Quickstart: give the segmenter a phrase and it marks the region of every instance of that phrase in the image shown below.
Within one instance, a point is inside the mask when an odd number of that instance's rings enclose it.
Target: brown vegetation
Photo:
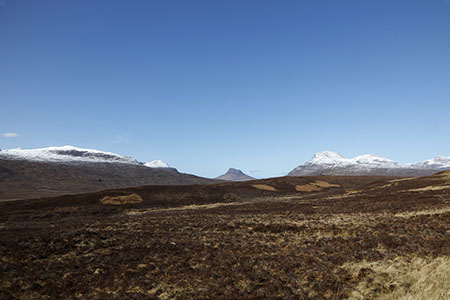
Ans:
[[[66,164],[46,162],[37,162],[0,159],[0,201],[38,197],[50,197],[62,195],[83,193],[115,188],[138,186],[153,184],[176,185],[218,183],[222,181],[203,178],[192,175],[180,173],[173,169],[159,169],[151,168],[140,165],[134,165],[119,163],[70,163]]]
[[[102,204],[113,205],[117,205],[132,204],[139,203],[143,202],[143,201],[142,197],[137,194],[132,194],[120,196],[106,196],[101,198],[100,201]]]
[[[370,299],[389,300],[412,299],[428,299],[441,300],[450,299],[450,257],[446,256],[433,258],[431,257],[400,256],[393,259],[371,262],[361,261],[363,262],[345,264],[343,267],[350,271],[353,277],[357,278],[360,274],[364,273],[368,274],[366,280],[360,282],[350,295],[351,299]]]
[[[446,299],[450,251],[450,189],[426,189],[418,193],[409,190],[449,184],[444,177],[438,175],[386,184],[394,178],[368,177],[296,177],[276,178],[246,183],[225,183],[214,185],[174,186],[148,186],[53,198],[5,202],[0,204],[0,299],[348,299]],[[104,205],[98,200],[107,197],[123,197],[138,194],[143,202],[118,205]],[[298,192],[295,187],[319,181],[341,186],[310,192]],[[256,184],[273,187],[277,191],[254,188]]]
[[[315,182],[302,185],[296,185],[295,188],[298,191],[302,192],[306,192],[319,191],[325,188],[340,187],[342,187],[338,184],[331,184],[328,182],[320,180],[316,180]]]
[[[261,190],[272,191],[276,191],[276,188],[273,187],[269,185],[263,184],[256,184],[252,185],[253,187]]]

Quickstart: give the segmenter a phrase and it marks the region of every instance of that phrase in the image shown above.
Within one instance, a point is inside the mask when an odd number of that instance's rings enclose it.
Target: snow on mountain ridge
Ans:
[[[353,158],[346,158],[339,154],[334,152],[328,151],[323,151],[315,154],[312,159],[306,162],[305,165],[334,165],[338,166],[357,165],[365,164],[370,165],[384,165],[390,168],[395,167],[425,167],[429,166],[438,167],[450,167],[450,157],[442,156],[438,156],[432,159],[414,163],[410,163],[402,164],[384,157],[374,154],[365,154],[357,156]]]
[[[122,156],[114,153],[90,149],[79,148],[66,145],[67,146],[42,148],[34,149],[20,149],[20,148],[4,150],[0,152],[0,157],[3,157],[7,159],[14,159],[36,161],[61,162],[112,162],[123,163],[140,164],[134,159],[127,156]]]
[[[321,164],[336,163],[337,161],[341,161],[346,158],[343,157],[343,156],[337,153],[329,151],[323,151],[315,154],[311,160],[306,163],[316,163]]]
[[[161,160],[152,160],[154,161],[144,163],[144,166],[152,168],[171,168],[167,163]]]
[[[139,165],[156,168],[154,167],[170,168],[165,162],[158,160],[144,164],[129,156],[123,156],[115,153],[102,151],[93,149],[87,149],[66,145],[65,146],[30,149],[23,149],[19,148],[13,149],[9,149],[0,151],[0,158],[18,160],[65,163],[87,162],[120,163]]]
[[[391,167],[398,167],[399,163],[389,159],[373,154],[364,154],[366,155],[361,155],[356,157],[352,159],[350,159],[352,163],[357,164],[362,164],[379,165],[383,165]]]
[[[450,168],[450,157],[440,156],[435,157],[435,158],[415,163],[408,164],[409,166],[414,167],[429,169],[436,168]]]
[[[353,158],[346,158],[336,153],[328,151],[324,151],[315,154],[312,159],[303,164],[298,166],[291,171],[288,175],[297,176],[320,175],[326,174],[331,175],[380,175],[403,176],[424,176],[450,168],[450,157],[439,156],[435,158],[421,162],[404,164],[373,154],[366,154],[357,156]]]
[[[308,166],[317,166],[338,167],[361,166],[361,167],[365,166],[369,167],[370,166],[375,167],[375,166],[383,168],[384,167],[394,168],[400,165],[396,162],[388,159],[374,154],[366,154],[362,155],[352,158],[346,158],[339,154],[334,152],[328,151],[324,151],[315,154],[311,160],[308,161],[303,165]]]
[[[360,155],[356,157],[352,158],[346,158],[339,154],[334,152],[328,151],[324,151],[315,154],[312,159],[305,163],[305,165],[325,165],[346,166],[358,164],[383,165],[383,164],[391,166],[390,167],[398,165],[398,163],[389,159],[373,154],[368,154]]]

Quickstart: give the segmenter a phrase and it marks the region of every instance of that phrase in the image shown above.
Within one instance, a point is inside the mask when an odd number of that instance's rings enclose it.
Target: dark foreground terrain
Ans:
[[[286,177],[240,183],[185,186],[149,186],[54,198],[14,201],[0,203],[0,299],[348,299],[450,299],[450,172],[422,178],[402,179],[382,177]]]

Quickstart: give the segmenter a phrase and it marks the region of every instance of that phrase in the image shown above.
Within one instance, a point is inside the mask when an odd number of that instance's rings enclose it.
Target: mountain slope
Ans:
[[[244,173],[240,170],[238,169],[230,168],[226,173],[215,178],[220,180],[235,181],[243,181],[254,180],[256,179]]]
[[[70,164],[91,162],[92,163],[120,163],[138,165],[142,165],[153,168],[171,168],[168,164],[161,160],[155,160],[146,163],[142,163],[131,157],[127,156],[123,156],[115,153],[90,149],[79,148],[67,145],[66,146],[41,148],[35,149],[19,149],[21,148],[14,149],[0,150],[0,159],[21,160],[43,162],[52,162]]]
[[[85,149],[65,145],[67,146],[42,148],[34,149],[14,149],[0,150],[0,158],[4,159],[49,162],[69,163],[82,162],[98,162],[113,163],[142,164],[130,157],[119,155],[114,153],[90,149]]]
[[[106,189],[147,185],[171,185],[206,184],[220,182],[215,180],[198,177],[193,175],[180,173],[175,169],[160,161],[151,166],[147,166],[130,157],[96,150],[77,148],[70,146],[54,147],[27,150],[17,149],[0,151],[0,200],[18,199],[61,195],[96,191]]]
[[[401,176],[426,176],[450,168],[450,157],[440,157],[422,162],[409,164],[402,164],[374,154],[368,154],[362,155],[349,159],[330,151],[323,151],[315,154],[312,159],[304,164],[297,167],[287,175],[292,176],[327,175],[378,175]]]

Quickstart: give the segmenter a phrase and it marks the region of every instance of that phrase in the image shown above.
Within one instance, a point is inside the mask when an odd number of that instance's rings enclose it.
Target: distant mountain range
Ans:
[[[0,200],[19,199],[37,197],[55,196],[59,195],[81,193],[115,188],[148,185],[176,185],[217,183],[222,181],[204,178],[179,172],[174,168],[169,167],[165,162],[158,160],[146,163],[139,162],[133,158],[99,150],[85,149],[68,146],[54,147],[24,150],[20,149],[0,150]]]
[[[230,168],[226,173],[220,176],[216,177],[216,179],[230,181],[245,181],[254,180],[256,179],[244,173],[240,170],[238,169]]]
[[[35,149],[20,149],[0,150],[0,200],[17,199],[51,196],[95,191],[107,189],[148,185],[175,185],[219,183],[225,181],[243,181],[256,179],[247,175],[240,170],[231,168],[224,174],[214,179],[203,178],[194,175],[181,173],[163,161],[140,162],[131,157],[98,150],[78,148],[71,146],[64,146]],[[415,163],[402,164],[380,156],[371,154],[361,155],[350,159],[329,151],[323,151],[315,154],[311,160],[289,172],[288,176],[339,175],[371,175],[412,177],[429,175],[441,171],[450,169],[450,157],[439,156],[433,159]]]
[[[72,164],[75,163],[120,163],[136,165],[141,165],[153,168],[171,168],[168,164],[160,160],[155,160],[150,162],[142,163],[131,157],[108,152],[91,149],[86,149],[69,146],[62,146],[60,147],[52,147],[33,149],[19,149],[21,148],[5,150],[0,150],[0,159],[18,160],[22,160],[40,162],[52,162]]]
[[[287,176],[334,175],[378,175],[401,176],[426,176],[444,170],[450,169],[450,157],[439,156],[433,159],[415,163],[402,164],[380,156],[371,154],[362,155],[349,159],[344,157],[339,154],[329,151],[323,151],[315,154],[312,159],[304,164],[297,167],[290,172]]]

